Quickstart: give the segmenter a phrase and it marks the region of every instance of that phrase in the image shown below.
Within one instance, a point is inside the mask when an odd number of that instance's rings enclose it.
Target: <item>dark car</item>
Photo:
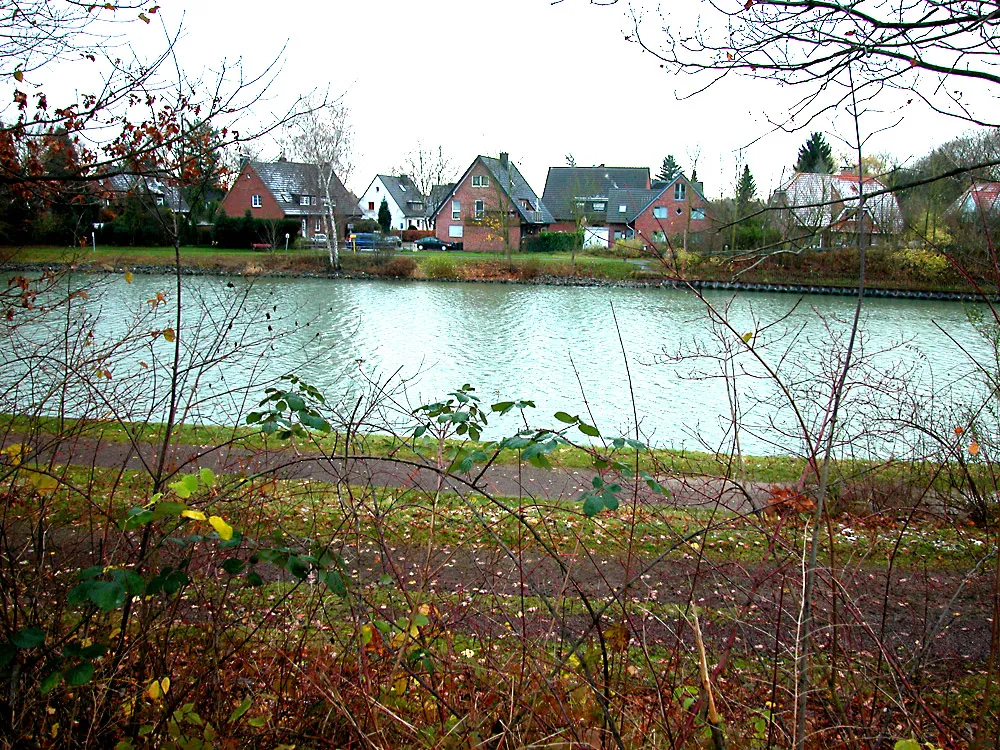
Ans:
[[[399,237],[392,235],[384,235],[380,233],[354,233],[349,236],[349,240],[350,246],[356,251],[361,250],[398,249],[401,245],[401,241]]]
[[[452,245],[432,236],[420,239],[415,242],[415,247],[421,250],[447,250],[451,249]]]

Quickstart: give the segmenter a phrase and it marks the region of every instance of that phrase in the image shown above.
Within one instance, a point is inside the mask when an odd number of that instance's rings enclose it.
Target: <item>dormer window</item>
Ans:
[[[593,205],[593,210],[597,212],[601,212],[605,211],[606,207],[606,203],[602,202],[595,202]]]
[[[306,206],[310,205],[310,196],[300,196],[299,203],[300,206]]]

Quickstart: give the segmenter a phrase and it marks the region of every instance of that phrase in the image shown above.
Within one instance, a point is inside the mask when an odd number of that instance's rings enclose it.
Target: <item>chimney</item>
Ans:
[[[499,158],[500,164],[503,169],[507,169],[509,162],[509,156],[508,152],[501,152]]]

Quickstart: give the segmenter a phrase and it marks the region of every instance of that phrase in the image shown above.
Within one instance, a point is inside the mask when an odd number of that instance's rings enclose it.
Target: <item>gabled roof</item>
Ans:
[[[831,174],[811,173],[797,173],[773,194],[772,201],[787,207],[797,224],[804,227],[817,228],[829,227],[852,219],[860,198],[858,176],[850,173]],[[903,226],[902,214],[895,196],[891,193],[882,193],[866,198],[865,209],[881,232],[900,231]],[[885,185],[873,177],[864,177],[861,183],[861,188],[866,196],[886,189]]]
[[[673,188],[676,183],[682,182],[700,198],[703,202],[707,202],[699,187],[700,183],[693,183],[680,173],[672,180],[668,182],[659,182],[656,187],[645,190],[612,190],[607,207],[607,223],[631,223],[665,193]],[[622,205],[626,206],[624,213],[620,210]]]
[[[396,176],[378,174],[375,179],[381,181],[405,217],[423,217],[426,212],[424,199],[410,177],[406,175]]]
[[[107,192],[121,196],[134,195],[141,197],[148,197],[159,205],[163,205],[178,213],[189,213],[190,209],[179,187],[164,178],[149,175],[117,174],[107,178],[105,183]]]
[[[575,219],[578,210],[576,204],[578,200],[584,201],[588,217],[593,212],[591,204],[595,201],[608,201],[612,190],[647,190],[650,186],[650,170],[646,167],[606,167],[602,165],[594,167],[550,167],[547,176],[542,201],[558,221],[571,221]]]
[[[432,217],[436,215],[438,210],[453,191],[457,183],[447,183],[433,186],[427,199],[425,206],[427,210],[427,216]]]
[[[315,215],[322,210],[321,206],[308,206],[300,205],[300,196],[311,196],[322,197],[322,189],[320,181],[320,170],[316,165],[279,160],[275,162],[250,161],[249,165],[260,178],[281,208],[286,216],[302,216]],[[343,184],[338,176],[334,173],[331,188],[331,193],[336,209],[347,215],[358,214],[358,200]]]
[[[434,213],[435,217],[454,192],[456,187],[464,182],[473,168],[478,163],[482,163],[490,173],[491,177],[511,201],[516,208],[522,222],[528,224],[554,224],[554,218],[523,177],[515,165],[503,154],[501,159],[481,155],[476,157],[459,180],[436,206]],[[532,208],[527,210],[521,202],[526,200]]]
[[[995,211],[1000,210],[1000,182],[977,182],[969,186],[953,205],[953,210],[968,214],[977,213],[981,211]]]
[[[645,208],[663,193],[665,189],[645,189],[637,190],[615,189],[610,191],[607,209],[607,223],[630,223],[642,213]],[[626,211],[620,210],[623,205]]]

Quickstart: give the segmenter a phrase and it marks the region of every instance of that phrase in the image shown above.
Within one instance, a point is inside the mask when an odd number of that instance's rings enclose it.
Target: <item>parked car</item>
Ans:
[[[353,250],[370,250],[396,248],[401,247],[401,239],[393,235],[385,235],[378,233],[357,233],[350,235],[349,241]]]
[[[416,248],[423,250],[448,250],[452,247],[450,243],[447,243],[435,237],[432,236],[419,239],[414,243]]]
[[[327,241],[327,234],[322,233],[312,235],[310,242],[317,244],[325,244]]]

